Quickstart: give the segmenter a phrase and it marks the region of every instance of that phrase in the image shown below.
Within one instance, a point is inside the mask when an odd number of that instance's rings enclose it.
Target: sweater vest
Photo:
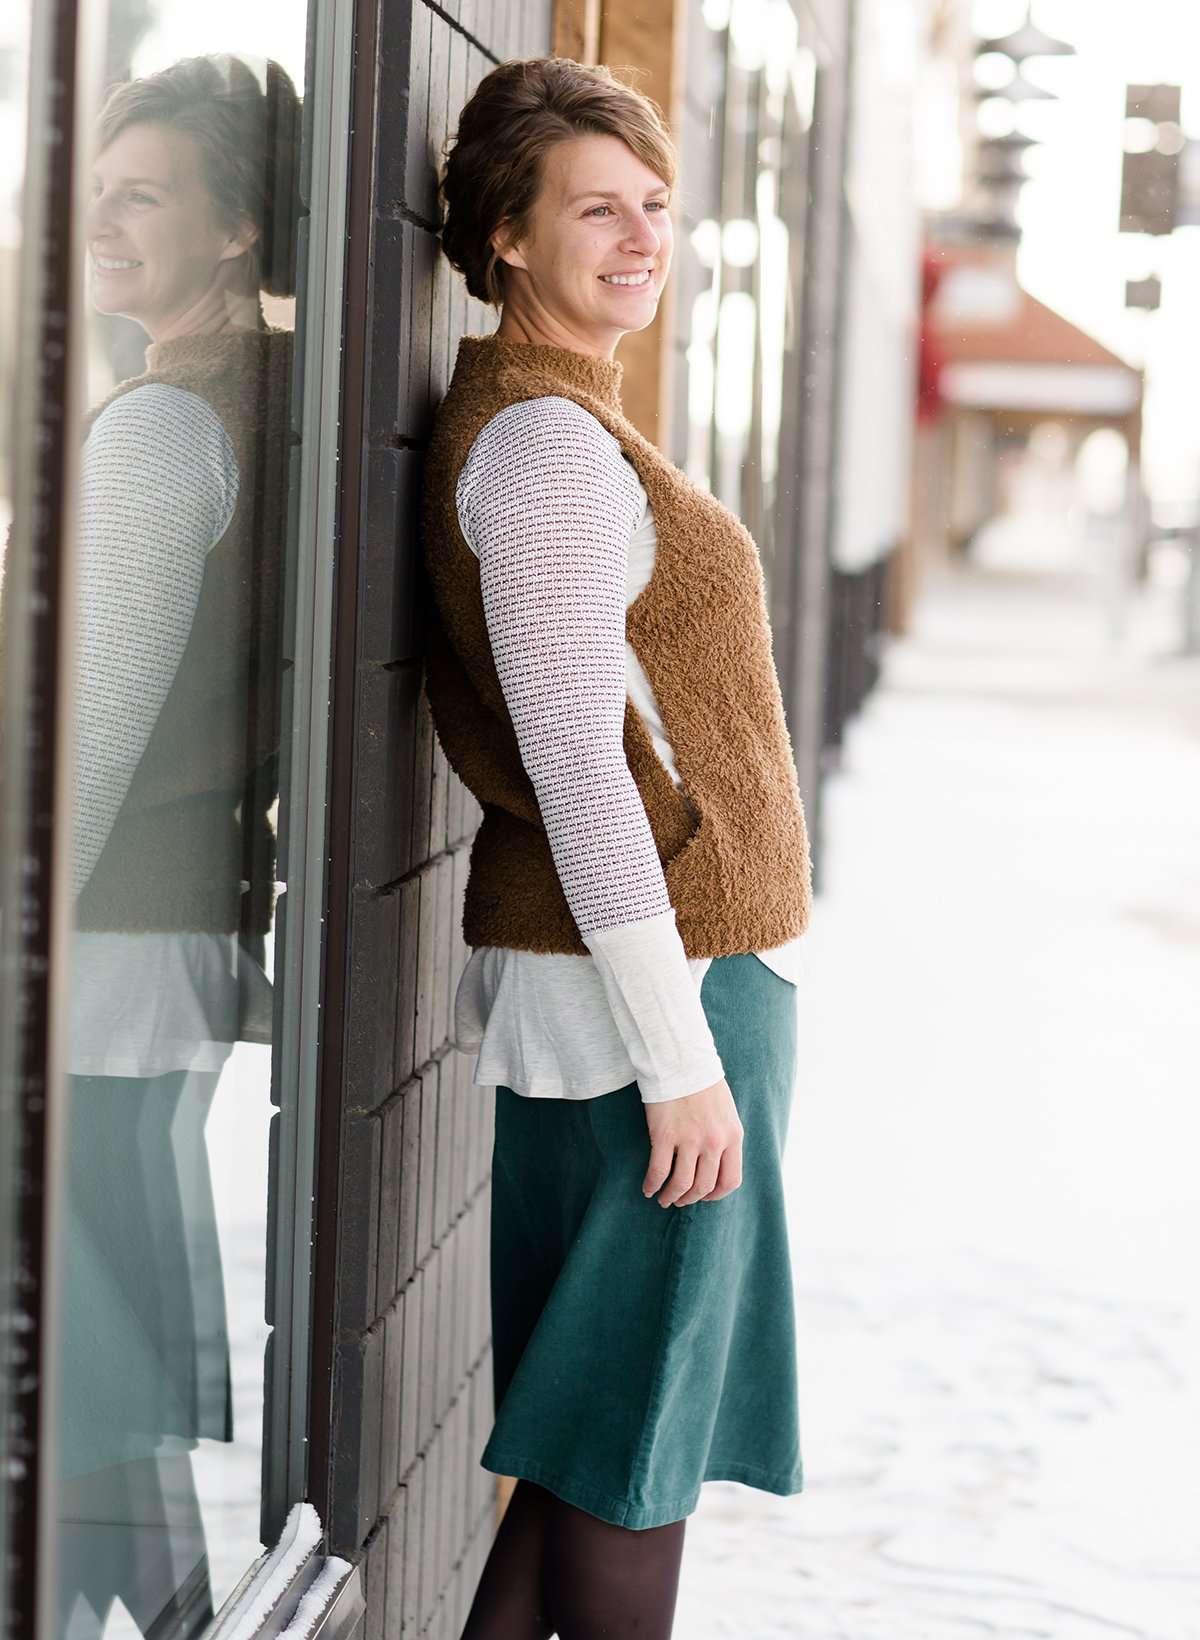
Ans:
[[[699,816],[694,819],[654,748],[646,724],[627,695],[622,747],[646,811],[685,951],[690,958],[745,953],[784,943],[806,930],[811,906],[811,871],[805,818],[773,655],[761,562],[750,532],[715,496],[693,483],[625,417],[621,405],[622,363],[550,345],[491,337],[461,337],[452,379],[436,413],[421,488],[422,549],[432,591],[424,680],[433,722],[447,761],[481,806],[483,816],[471,847],[461,926],[466,943],[582,956],[589,951],[567,903],[496,671],[486,623],[478,561],[462,535],[455,501],[456,483],[475,436],[489,419],[514,401],[545,395],[565,396],[587,409],[615,438],[646,489],[659,542],[652,576],[626,613],[626,634],[651,683],[684,787]]]
[[[147,349],[148,370],[119,384],[86,418],[85,429],[118,397],[153,381],[184,389],[208,401],[225,429],[239,465],[238,497],[229,525],[207,554],[197,604],[180,663],[112,829],[75,906],[75,927],[88,930],[241,932],[243,937],[267,933],[274,901],[275,839],[268,811],[278,791],[283,573],[289,446],[290,331],[268,328],[169,339]]]

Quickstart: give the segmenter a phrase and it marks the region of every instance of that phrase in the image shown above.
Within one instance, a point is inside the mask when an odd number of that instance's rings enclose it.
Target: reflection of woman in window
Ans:
[[[261,942],[270,925],[274,860],[267,810],[275,798],[278,728],[280,581],[285,499],[290,334],[265,325],[259,291],[291,291],[291,160],[299,138],[295,89],[271,64],[265,90],[245,63],[226,57],[193,59],[115,89],[104,107],[85,226],[91,300],[100,311],[136,319],[150,338],[144,373],[120,384],[89,417],[81,463],[74,879],[76,928],[69,1002],[69,1173],[59,1407],[61,1624],[83,1593],[100,1626],[117,1595],[145,1633],[172,1600],[199,1618],[211,1604],[206,1548],[188,1456],[199,1438],[234,1439],[223,1276],[203,1127],[219,1077],[239,1032],[238,946]]]

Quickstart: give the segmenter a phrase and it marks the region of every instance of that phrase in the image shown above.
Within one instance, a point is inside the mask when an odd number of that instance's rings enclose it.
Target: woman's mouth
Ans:
[[[651,273],[647,270],[643,270],[636,274],[624,275],[599,275],[601,281],[616,288],[629,288],[638,289],[643,288],[651,282]]]
[[[102,256],[92,252],[92,260],[94,268],[102,274],[110,274],[128,271],[138,268],[144,264],[139,260]]]

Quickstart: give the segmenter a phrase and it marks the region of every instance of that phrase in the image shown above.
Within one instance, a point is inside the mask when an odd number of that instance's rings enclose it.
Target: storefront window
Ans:
[[[82,284],[82,405],[73,547],[72,772],[69,792],[71,935],[59,1039],[65,1112],[53,1344],[58,1376],[52,1416],[55,1636],[198,1634],[266,1546],[273,1474],[294,1492],[294,1428],[273,1414],[273,1372],[299,1344],[271,1338],[281,1319],[272,1298],[298,1244],[285,1165],[300,1125],[313,1120],[294,1078],[283,1093],[278,1058],[298,1052],[283,997],[282,897],[289,884],[288,783],[304,709],[292,680],[320,631],[295,632],[296,609],[311,611],[314,558],[288,498],[303,481],[302,421],[295,391],[305,323],[295,304],[308,190],[302,178],[307,0],[268,0],[251,8],[219,0],[111,0],[86,37],[105,46],[79,93],[82,190],[76,220]]]
[[[16,1242],[18,1162],[18,1096],[14,1047],[18,1011],[18,967],[12,908],[20,893],[21,804],[20,753],[12,728],[19,708],[19,658],[9,645],[0,643],[0,1318],[0,1489],[0,1559],[13,1560],[13,1482],[18,1479],[21,1456],[15,1449],[16,1418],[14,1379],[28,1361],[28,1328],[22,1325]],[[32,15],[30,4],[9,4],[0,13],[0,586],[5,582],[17,476],[17,358],[19,339],[23,204],[26,154],[28,72]],[[0,1586],[0,1624],[4,1622],[6,1597]]]

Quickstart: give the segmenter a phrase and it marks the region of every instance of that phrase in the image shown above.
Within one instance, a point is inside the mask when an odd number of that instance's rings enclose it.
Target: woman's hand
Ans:
[[[649,1166],[643,1182],[643,1193],[648,1197],[662,1190],[658,1200],[661,1206],[684,1206],[703,1200],[718,1200],[731,1193],[742,1183],[742,1142],[744,1131],[727,1080],[723,1079],[689,1096],[643,1105],[652,1144]]]

